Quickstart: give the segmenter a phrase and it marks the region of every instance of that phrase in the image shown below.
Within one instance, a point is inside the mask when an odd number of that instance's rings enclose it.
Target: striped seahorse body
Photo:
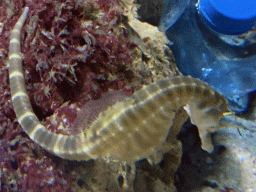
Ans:
[[[212,126],[216,126],[223,115],[223,113],[228,111],[227,106],[227,101],[218,93],[205,83],[189,76],[185,77],[175,77],[164,79],[143,87],[137,91],[130,97],[109,107],[106,111],[102,112],[89,126],[88,131],[72,136],[57,134],[50,131],[42,125],[33,111],[26,90],[24,77],[22,67],[22,62],[20,50],[20,32],[28,13],[27,6],[12,31],[10,40],[9,53],[9,75],[13,106],[19,123],[32,140],[49,151],[60,157],[72,160],[86,160],[104,157],[109,157],[127,161],[134,161],[143,158],[153,150],[157,146],[164,142],[171,126],[176,111],[181,107],[187,105],[189,108],[192,119],[199,127]]]

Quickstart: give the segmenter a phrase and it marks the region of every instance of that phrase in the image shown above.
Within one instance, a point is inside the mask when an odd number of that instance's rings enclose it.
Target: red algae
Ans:
[[[55,132],[66,134],[72,134],[78,132],[77,128],[72,129],[72,125],[76,119],[79,109],[90,100],[100,99],[110,90],[122,90],[128,97],[134,90],[126,87],[132,80],[131,70],[132,66],[132,50],[137,46],[129,41],[127,31],[121,24],[122,11],[119,1],[115,0],[109,1],[64,1],[34,0],[25,2],[21,0],[0,1],[0,25],[0,79],[1,83],[0,88],[0,150],[1,154],[0,161],[1,191],[70,191],[77,178],[80,163],[67,161],[54,156],[42,149],[30,140],[15,120],[15,114],[12,106],[8,76],[8,49],[10,32],[21,14],[24,6],[28,6],[30,10],[21,34],[21,50],[24,59],[23,64],[27,88],[33,108],[36,114],[46,127]],[[67,129],[59,129],[60,125]]]
[[[75,180],[69,173],[72,170],[68,170],[57,168],[57,164],[49,156],[45,151],[40,148],[29,139],[25,135],[20,126],[16,122],[13,126],[8,129],[6,129],[0,142],[1,144],[1,156],[0,160],[1,176],[1,191],[40,191],[41,189],[45,191],[51,191],[50,188],[55,189],[53,188],[60,189],[66,191],[70,190],[71,186],[67,181],[68,178],[70,181]]]

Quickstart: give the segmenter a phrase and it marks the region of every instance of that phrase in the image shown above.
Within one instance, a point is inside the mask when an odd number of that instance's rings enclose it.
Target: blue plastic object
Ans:
[[[199,0],[198,7],[199,13],[207,26],[217,32],[225,34],[233,34],[231,35],[240,34],[246,32],[251,29],[254,25],[256,18],[256,0]]]
[[[188,6],[189,6],[190,0],[166,0],[165,3],[165,9],[163,14],[162,15],[160,23],[158,28],[159,28],[160,31],[165,32],[165,30],[172,26],[179,18]]]
[[[245,4],[249,2],[251,7],[256,6],[256,0],[246,0],[241,3],[240,0],[200,0],[198,3],[197,0],[191,0],[190,3],[186,4],[190,0],[182,0],[183,4],[182,8],[183,12],[176,11],[176,15],[172,15],[172,18],[176,18],[176,22],[168,21],[168,16],[175,13],[172,7],[168,7],[164,14],[160,24],[160,30],[165,31],[170,42],[170,46],[175,57],[176,63],[180,71],[185,75],[190,75],[206,82],[225,97],[229,102],[231,110],[240,112],[246,110],[249,102],[249,94],[256,90],[256,30],[247,32],[240,35],[225,35],[228,33],[237,34],[245,31],[251,28],[256,17],[256,8],[254,12],[246,11],[246,14],[237,14],[232,16],[239,21],[236,28],[231,21],[229,26],[227,23],[228,18],[224,19],[223,12],[216,15],[222,15],[222,19],[217,19],[208,12],[216,12],[216,10],[221,10],[226,8],[216,6],[214,3],[227,1]],[[243,19],[244,23],[239,18],[247,14],[248,20]],[[207,6],[212,8],[214,11],[205,10]],[[205,2],[211,3],[211,5],[204,6]],[[219,29],[214,29],[219,25],[223,27]],[[175,6],[175,10],[182,10]],[[217,24],[213,24],[213,21],[218,21]],[[234,11],[228,11],[234,14]],[[222,21],[227,24],[223,25]],[[225,34],[221,33],[225,30]],[[205,9],[202,11],[202,6]],[[206,20],[207,18],[212,20]],[[225,15],[230,15],[230,13]]]

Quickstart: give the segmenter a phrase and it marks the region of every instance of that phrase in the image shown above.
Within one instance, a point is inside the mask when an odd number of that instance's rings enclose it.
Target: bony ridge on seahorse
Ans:
[[[147,86],[144,86],[122,102],[118,102],[110,107],[105,111],[100,113],[98,117],[90,124],[87,132],[69,136],[55,133],[50,131],[42,125],[32,109],[26,89],[22,66],[22,61],[20,47],[20,34],[30,8],[26,7],[23,12],[11,33],[9,49],[9,75],[12,100],[14,108],[18,121],[24,130],[32,140],[47,150],[62,158],[73,160],[86,160],[104,157],[109,157],[125,161],[135,161],[141,159],[147,155],[157,146],[161,145],[165,140],[172,124],[175,113],[179,108],[186,105],[193,122],[199,127],[201,137],[207,137],[207,128],[218,125],[220,119],[224,113],[229,111],[227,107],[227,101],[218,93],[205,83],[197,79],[187,76],[173,77],[157,81]],[[205,129],[205,132],[200,131]]]

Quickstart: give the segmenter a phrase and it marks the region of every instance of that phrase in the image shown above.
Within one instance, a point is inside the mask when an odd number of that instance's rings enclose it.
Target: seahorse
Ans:
[[[88,130],[74,135],[67,135],[57,134],[48,130],[45,126],[43,126],[33,111],[25,85],[25,80],[22,67],[22,60],[20,46],[20,34],[29,11],[29,7],[25,7],[24,11],[15,25],[11,33],[9,49],[9,75],[12,103],[19,123],[23,129],[32,140],[55,155],[65,159],[76,160],[87,160],[107,157],[125,161],[135,161],[147,156],[157,146],[161,145],[165,140],[167,136],[174,119],[175,113],[180,107],[187,106],[191,118],[200,130],[212,126],[217,126],[224,113],[229,111],[227,106],[227,102],[225,98],[215,91],[207,84],[197,79],[187,76],[170,77],[144,86],[129,97],[108,107],[105,111],[100,113],[96,119],[88,125]]]

